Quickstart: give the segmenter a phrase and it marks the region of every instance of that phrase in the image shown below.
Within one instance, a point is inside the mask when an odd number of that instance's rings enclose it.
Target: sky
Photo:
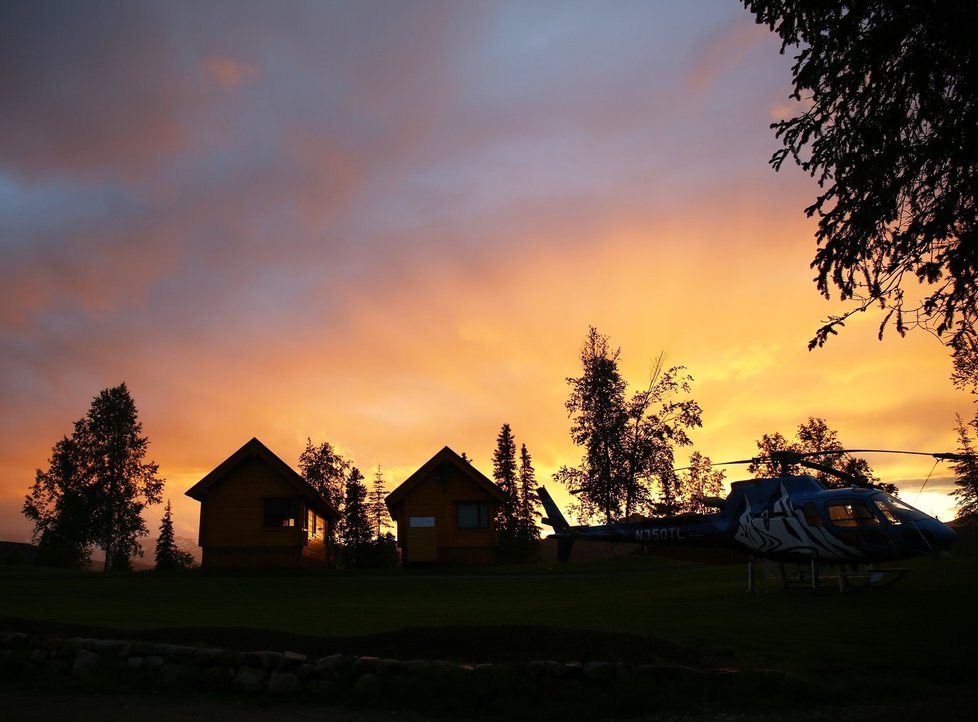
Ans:
[[[774,173],[767,161],[779,145],[769,123],[792,114],[790,53],[735,0],[268,2],[40,2],[0,4],[0,540],[29,541],[32,529],[19,511],[36,473],[100,390],[127,383],[171,501],[177,536],[195,539],[199,505],[183,493],[253,436],[294,467],[307,440],[330,443],[371,478],[379,467],[390,490],[447,444],[489,475],[496,435],[504,422],[531,453],[539,482],[579,459],[565,405],[589,327],[609,336],[631,388],[644,386],[657,357],[686,368],[704,419],[689,448],[718,461],[750,457],[762,433],[791,434],[808,416],[824,417],[847,447],[953,452],[955,415],[973,416],[972,397],[951,386],[949,357],[938,340],[923,334],[877,339],[878,314],[861,314],[822,350],[806,350],[819,322],[846,307],[819,295],[812,280],[815,221],[804,216],[818,185],[796,167]],[[879,476],[900,485],[903,499],[946,520],[953,517],[950,470],[926,457],[867,456]],[[163,509],[154,506],[145,516],[153,538]],[[745,467],[728,467],[728,480],[746,477]]]

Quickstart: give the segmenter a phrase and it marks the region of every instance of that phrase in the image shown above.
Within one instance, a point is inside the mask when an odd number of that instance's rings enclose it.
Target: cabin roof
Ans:
[[[283,480],[295,487],[297,493],[305,499],[319,513],[334,520],[339,520],[341,515],[325,496],[308,483],[303,477],[256,438],[253,438],[216,467],[192,487],[184,493],[197,501],[205,501],[211,488],[225,479],[233,470],[246,461],[255,458],[260,459],[273,468]]]
[[[390,493],[385,500],[386,507],[390,510],[435,470],[439,465],[448,464],[458,469],[462,474],[476,485],[500,501],[504,500],[504,494],[500,488],[470,463],[455,452],[450,447],[446,446],[437,453]]]

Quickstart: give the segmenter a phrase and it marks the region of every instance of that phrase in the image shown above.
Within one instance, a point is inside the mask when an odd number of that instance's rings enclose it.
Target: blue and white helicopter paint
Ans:
[[[567,562],[575,541],[629,542],[654,547],[685,546],[707,546],[733,548],[745,553],[748,559],[748,589],[755,591],[754,568],[756,559],[772,562],[779,568],[784,583],[803,574],[814,589],[822,577],[835,578],[842,590],[855,578],[876,586],[900,578],[907,569],[878,569],[874,565],[921,555],[942,556],[953,542],[956,534],[949,526],[889,494],[840,471],[806,459],[816,454],[777,452],[769,456],[726,463],[776,462],[784,469],[795,464],[829,473],[852,486],[830,489],[812,475],[790,475],[733,482],[727,499],[707,500],[719,512],[711,514],[690,514],[593,526],[570,526],[544,486],[537,490],[547,515],[543,522],[553,528],[559,562]],[[927,453],[938,460],[963,460],[964,456],[951,453]],[[919,452],[884,452],[923,454]],[[851,450],[861,452],[885,450]]]

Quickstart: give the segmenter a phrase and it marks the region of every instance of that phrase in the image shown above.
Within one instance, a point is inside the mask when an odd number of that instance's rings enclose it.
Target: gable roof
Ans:
[[[317,511],[335,520],[339,520],[341,516],[339,512],[326,497],[309,484],[303,477],[255,437],[245,444],[184,493],[197,501],[204,501],[210,488],[220,482],[237,467],[244,462],[254,458],[260,459],[273,468],[283,480],[295,487],[296,491],[308,501]]]
[[[385,503],[390,511],[401,499],[426,478],[439,466],[443,464],[449,464],[462,472],[464,476],[502,502],[504,495],[502,490],[487,477],[475,468],[471,463],[464,459],[450,448],[446,446],[437,453],[390,493],[385,499]]]

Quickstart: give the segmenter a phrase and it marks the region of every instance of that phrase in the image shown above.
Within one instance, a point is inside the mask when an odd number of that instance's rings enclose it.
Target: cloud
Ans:
[[[257,67],[251,64],[241,62],[232,58],[224,56],[212,56],[202,60],[201,64],[205,73],[212,79],[225,91],[232,91],[244,83],[254,81],[259,75]]]
[[[155,169],[167,158],[185,149],[192,139],[184,120],[186,108],[198,100],[190,78],[182,73],[161,17],[153,2],[85,3],[43,1],[27,3],[5,3],[0,18],[0,83],[0,168],[30,182],[61,174],[82,178],[139,177]]]
[[[612,14],[600,3],[135,3],[4,4],[0,66],[17,72],[0,76],[0,134],[0,395],[0,484],[12,498],[21,496],[36,468],[100,389],[127,381],[174,499],[254,434],[293,464],[307,436],[339,445],[362,467],[409,471],[447,443],[488,465],[498,427],[507,421],[533,454],[541,477],[576,458],[563,403],[586,329],[593,324],[620,346],[628,383],[641,385],[659,352],[690,370],[706,422],[695,447],[714,458],[742,458],[759,435],[822,413],[855,441],[876,433],[910,444],[939,443],[942,416],[957,402],[943,384],[942,350],[897,344],[893,353],[856,327],[815,355],[804,350],[811,331],[829,309],[811,284],[812,224],[801,212],[815,190],[804,173],[772,174],[766,163],[775,142],[765,114],[790,77],[743,9],[724,1],[696,11],[687,2],[621,4]],[[181,501],[180,512],[192,519],[196,506]]]
[[[744,63],[753,51],[759,48],[768,50],[778,47],[777,38],[765,27],[752,22],[743,15],[739,15],[726,23],[701,36],[689,49],[691,63],[687,72],[687,82],[699,92],[705,92],[713,88],[720,80],[721,76],[728,75],[738,66]]]

